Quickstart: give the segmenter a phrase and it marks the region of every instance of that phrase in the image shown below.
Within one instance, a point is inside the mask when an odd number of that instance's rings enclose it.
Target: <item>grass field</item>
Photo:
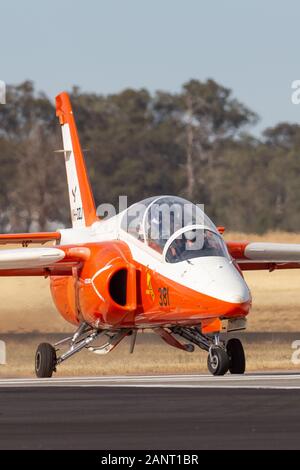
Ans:
[[[117,375],[129,374],[190,373],[207,372],[207,353],[197,348],[194,353],[187,353],[168,346],[158,337],[151,333],[139,333],[134,354],[129,353],[130,338],[126,338],[117,348],[106,356],[99,356],[86,350],[82,351],[59,366],[56,376]],[[293,350],[291,346],[295,339],[300,338],[300,334],[243,334],[239,335],[243,342],[246,354],[248,371],[285,370],[298,371],[300,366],[295,366],[291,361]],[[60,339],[62,335],[44,334],[21,334],[17,335],[1,335],[7,346],[7,365],[0,366],[0,377],[34,377],[34,357],[36,348],[39,343],[44,341],[53,343]]]
[[[18,333],[32,332],[55,333],[72,331],[72,327],[62,319],[56,311],[49,290],[49,279],[37,278],[0,278],[0,333],[6,333],[13,332]],[[300,331],[300,270],[282,270],[270,273],[265,271],[245,272],[245,278],[252,292],[253,300],[253,308],[248,318],[248,331],[262,331],[269,332]],[[278,232],[274,232],[262,236],[231,233],[226,234],[227,240],[262,240],[295,243],[300,243],[300,234],[294,234]]]
[[[276,270],[273,272],[262,271],[244,272],[245,278],[251,290],[253,299],[253,307],[248,318],[248,326],[247,331],[277,332],[300,331],[300,270]],[[295,234],[280,232],[271,232],[261,236],[257,235],[234,233],[227,233],[225,239],[230,240],[266,241],[273,242],[300,243],[300,234]]]
[[[246,337],[246,350],[248,358],[248,370],[261,369],[279,369],[296,368],[290,363],[291,351],[291,336],[283,334],[289,332],[300,338],[300,270],[261,272],[246,272],[245,277],[253,296],[253,308],[248,318],[247,332],[253,333],[264,332],[266,336],[254,336],[255,340],[251,341]],[[56,311],[49,292],[49,281],[42,278],[0,278],[0,336],[6,339],[8,354],[8,365],[0,367],[0,376],[22,375],[31,376],[35,346],[51,334],[67,333],[73,330],[72,326],[65,322]],[[133,356],[127,354],[128,349],[127,340],[108,356],[100,358],[86,351],[65,363],[61,368],[62,374],[125,373],[191,372],[205,370],[206,354],[201,352],[192,354],[184,353],[169,347],[159,341],[142,341]],[[227,233],[225,238],[233,240],[263,240],[294,243],[300,243],[300,234],[287,234],[274,232],[263,236]],[[277,334],[272,336],[272,333],[282,333],[282,337]]]

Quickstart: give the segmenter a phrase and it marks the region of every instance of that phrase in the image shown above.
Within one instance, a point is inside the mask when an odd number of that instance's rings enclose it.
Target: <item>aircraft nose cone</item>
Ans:
[[[232,295],[231,302],[234,303],[243,303],[248,301],[249,300],[249,296],[248,293],[244,293],[246,294],[238,294]]]
[[[222,300],[232,303],[241,304],[251,300],[251,295],[248,287],[245,281],[239,272],[233,264],[227,260],[222,260],[214,266],[212,265],[208,268],[211,280],[210,288],[214,290],[216,296]]]
[[[195,262],[189,273],[190,281],[199,292],[226,302],[234,304],[243,304],[251,301],[251,295],[248,286],[239,272],[231,262],[225,258],[209,257],[205,258],[201,258],[197,263]]]
[[[227,300],[233,303],[244,303],[250,300],[251,299],[251,295],[248,287],[242,277],[241,276],[241,280],[236,281],[235,279],[230,279],[232,280],[227,283],[229,284],[228,289],[227,295],[230,300]]]

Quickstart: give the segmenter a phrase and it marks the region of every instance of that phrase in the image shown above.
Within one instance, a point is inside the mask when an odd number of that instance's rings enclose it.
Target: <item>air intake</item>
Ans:
[[[114,273],[110,281],[109,286],[109,291],[110,295],[114,302],[121,306],[125,306],[127,301],[127,269],[123,268]]]

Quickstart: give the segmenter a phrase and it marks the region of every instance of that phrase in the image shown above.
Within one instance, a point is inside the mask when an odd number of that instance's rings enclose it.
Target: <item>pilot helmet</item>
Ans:
[[[194,230],[189,230],[185,232],[184,235],[186,239],[186,240],[193,241],[196,239],[196,231]]]

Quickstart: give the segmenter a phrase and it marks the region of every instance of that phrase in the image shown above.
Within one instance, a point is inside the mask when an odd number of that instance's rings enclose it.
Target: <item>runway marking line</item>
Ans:
[[[34,387],[123,387],[129,388],[132,387],[155,388],[187,388],[234,389],[300,389],[300,374],[268,374],[214,377],[210,375],[183,375],[121,376],[85,377],[62,377],[47,379],[24,378],[18,379],[0,379],[0,388],[19,387],[17,388]],[[285,383],[290,380],[289,384]]]

